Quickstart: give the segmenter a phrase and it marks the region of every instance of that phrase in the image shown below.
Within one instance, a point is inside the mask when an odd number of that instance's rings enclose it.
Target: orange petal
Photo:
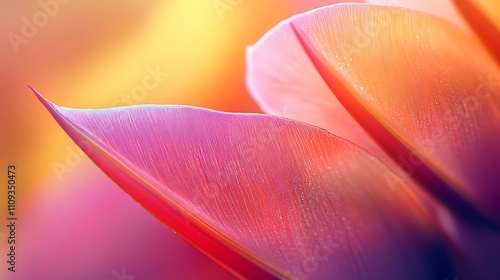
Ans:
[[[472,208],[465,210],[464,199],[498,222],[500,221],[500,206],[497,202],[500,198],[500,174],[497,169],[500,164],[500,129],[500,93],[499,88],[500,72],[497,66],[483,50],[479,42],[448,23],[419,13],[396,9],[367,7],[362,5],[349,5],[320,11],[297,19],[293,24],[302,30],[298,35],[310,57],[324,79],[346,108],[397,161],[411,165],[411,173],[432,192],[462,214],[477,218]],[[366,26],[372,26],[371,33],[366,33]],[[380,28],[385,22],[390,28]],[[330,22],[327,27],[321,22]],[[463,53],[472,54],[464,58]],[[319,46],[319,52],[312,46]]]
[[[500,2],[497,0],[454,0],[454,1],[459,9],[463,14],[476,33],[484,43],[498,63],[500,64]]]
[[[486,219],[500,222],[500,182],[500,147],[497,142],[500,137],[500,72],[498,67],[475,38],[443,20],[413,11],[364,5],[335,5],[291,19],[297,33],[290,35],[290,23],[285,23],[272,32],[250,53],[249,84],[257,98],[271,100],[274,107],[280,100],[296,99],[296,114],[300,113],[299,100],[313,99],[315,103],[323,103],[317,110],[339,108],[338,100],[354,118],[390,154],[393,159],[432,193],[461,216],[477,221]],[[319,112],[315,116],[326,116],[321,121],[338,130],[340,135],[364,147],[362,133],[352,136],[353,131],[360,132],[348,115],[339,110],[335,112]],[[318,79],[318,72],[334,93],[328,98],[323,82]],[[302,52],[296,45],[297,37],[303,47]],[[310,113],[306,103],[303,111]],[[331,118],[336,113],[342,117]],[[304,59],[304,51],[310,60]],[[317,71],[310,65],[311,60]]]
[[[41,101],[65,130],[83,149],[95,163],[145,208],[192,244],[240,277],[255,279],[269,279],[274,277],[310,279],[442,279],[452,276],[449,259],[440,239],[430,226],[430,222],[409,190],[389,169],[363,150],[320,129],[285,119],[264,115],[227,114],[197,108],[173,106],[135,106],[103,110],[78,110],[58,107],[39,96]]]
[[[395,0],[391,1],[385,0],[364,0],[365,3],[388,6],[405,8],[426,13],[440,17],[446,20],[455,24],[461,28],[465,30],[469,30],[469,27],[453,4],[452,0]]]

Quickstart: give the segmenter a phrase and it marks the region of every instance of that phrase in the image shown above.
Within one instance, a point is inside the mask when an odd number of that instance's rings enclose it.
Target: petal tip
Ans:
[[[46,98],[32,86],[29,84],[27,84],[27,85],[32,91],[40,102],[48,109],[51,114],[56,112],[59,109],[57,108],[61,108],[61,107],[55,104]]]
[[[44,97],[43,98],[42,94],[37,91],[34,87],[29,84],[27,84],[27,85],[35,95],[40,102],[46,107],[50,105],[54,105],[51,102]]]

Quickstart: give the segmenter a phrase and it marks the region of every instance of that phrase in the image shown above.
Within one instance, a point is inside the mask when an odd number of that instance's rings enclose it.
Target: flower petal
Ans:
[[[500,16],[499,18],[500,10],[500,2],[496,0],[455,0],[456,5],[463,14],[476,33],[484,43],[498,63],[500,64]]]
[[[394,0],[390,1],[386,0],[364,0],[365,3],[388,6],[405,8],[426,13],[440,17],[449,21],[455,24],[461,28],[465,30],[470,30],[467,24],[461,16],[459,12],[455,8],[452,0]]]
[[[353,145],[322,130],[289,120],[263,115],[226,114],[197,108],[169,106],[136,106],[102,110],[82,110],[57,107],[39,96],[42,102],[66,131],[98,165],[127,192],[154,215],[191,243],[240,277],[264,279],[277,276],[322,279],[399,279],[443,279],[452,275],[446,252],[422,209],[409,190],[390,170],[369,154]]]
[[[500,147],[497,143],[500,138],[500,99],[499,91],[500,71],[483,48],[480,42],[447,22],[421,13],[400,9],[353,4],[349,5],[334,5],[294,18],[292,22],[295,29],[286,24],[287,31],[271,33],[259,47],[260,56],[250,54],[252,63],[262,66],[269,62],[269,70],[256,74],[257,69],[250,69],[250,84],[253,91],[258,87],[260,97],[274,93],[272,87],[266,87],[276,83],[276,65],[281,63],[278,69],[289,68],[288,72],[282,72],[280,92],[286,92],[285,86],[305,99],[306,85],[318,83],[318,72],[347,111],[390,154],[393,159],[432,193],[457,213],[470,220],[488,222],[484,219],[500,222],[500,206],[497,202],[500,198],[500,173],[496,170],[500,163]],[[343,112],[340,118],[322,120],[345,134],[353,122]],[[306,62],[295,44],[289,49],[275,43],[285,41],[284,37],[290,42],[296,42],[297,38],[315,67],[316,71]],[[322,87],[321,98],[313,87],[310,92],[311,98],[320,99],[327,94]],[[358,137],[346,138],[365,147]],[[324,99],[324,108],[330,105],[332,98]],[[292,62],[290,53],[302,59]],[[295,30],[295,36],[291,38],[290,29]],[[277,52],[284,55],[272,57]],[[303,81],[296,78],[303,75]],[[368,147],[373,154],[379,155]],[[293,76],[286,75],[293,71]]]
[[[290,23],[295,17],[282,22],[271,30],[253,46],[248,48],[247,55],[247,85],[254,99],[264,112],[297,120],[323,128],[339,137],[347,139],[367,150],[385,163],[391,163],[390,159],[377,143],[370,138],[366,132],[349,113],[332,93],[301,46],[290,25]],[[311,11],[317,11],[323,8]]]

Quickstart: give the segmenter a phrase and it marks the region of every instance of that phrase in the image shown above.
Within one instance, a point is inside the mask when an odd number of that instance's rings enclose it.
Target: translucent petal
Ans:
[[[304,279],[399,279],[438,279],[452,276],[446,252],[421,207],[407,187],[389,169],[363,150],[322,130],[289,120],[263,115],[228,114],[190,107],[160,106],[136,106],[102,110],[81,110],[58,107],[39,96],[42,102],[66,131],[82,148],[95,163],[145,208],[196,247],[239,276],[254,279],[295,276]]]
[[[270,104],[275,108],[283,99],[286,105],[292,103],[296,114],[305,113],[300,119],[316,124],[328,123],[329,130],[365,148],[376,156],[380,155],[355,121],[368,132],[393,159],[432,193],[460,215],[476,221],[487,219],[500,222],[500,182],[500,147],[497,142],[500,137],[500,70],[477,39],[454,26],[437,18],[413,11],[356,4],[325,7],[299,16],[291,20],[296,33],[289,22],[283,23],[265,37],[249,53],[248,59],[250,63],[248,77],[250,89],[261,104]],[[330,98],[325,87],[324,81],[330,87]],[[322,104],[310,110],[309,104]],[[306,100],[302,107],[300,100]],[[379,157],[386,163],[386,157]],[[297,38],[302,48],[297,46]]]

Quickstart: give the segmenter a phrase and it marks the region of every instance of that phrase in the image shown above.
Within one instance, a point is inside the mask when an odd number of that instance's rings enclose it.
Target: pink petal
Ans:
[[[138,106],[101,110],[81,110],[58,107],[39,96],[41,101],[65,130],[83,149],[95,163],[146,209],[196,247],[239,276],[255,279],[273,278],[279,276],[318,279],[423,279],[451,277],[447,256],[427,217],[407,186],[386,167],[363,150],[322,130],[288,120],[264,115],[227,114],[197,108],[170,106]]]
[[[500,190],[500,174],[497,169],[500,164],[500,147],[497,143],[500,138],[500,100],[499,91],[500,71],[477,40],[447,22],[420,13],[399,9],[360,5],[333,5],[292,19],[296,33],[287,22],[265,38],[250,54],[249,83],[252,90],[261,100],[267,98],[275,107],[282,100],[314,100],[301,107],[308,113],[307,105],[323,102],[311,123],[318,124],[317,116],[325,118],[320,122],[328,122],[331,131],[356,143],[379,157],[381,151],[375,150],[354,119],[390,154],[393,159],[432,193],[461,216],[474,220],[486,219],[500,222]],[[329,98],[324,98],[328,93],[324,86],[325,80],[331,90]],[[301,108],[297,102],[296,113]],[[387,163],[386,156],[380,159]],[[297,47],[297,40],[303,49]]]

